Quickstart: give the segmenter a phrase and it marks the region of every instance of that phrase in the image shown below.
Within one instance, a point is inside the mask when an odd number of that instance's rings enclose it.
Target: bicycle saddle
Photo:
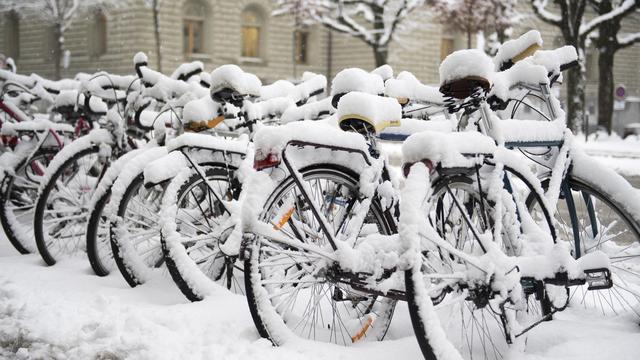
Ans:
[[[340,99],[337,110],[338,124],[343,131],[351,131],[367,135],[377,134],[379,132],[390,126],[399,126],[402,115],[401,107],[396,99],[359,92],[351,92],[346,94]]]
[[[228,64],[230,65],[223,65],[215,69],[211,74],[211,92],[213,100],[231,98],[236,100],[240,97],[259,97],[262,85],[260,79],[253,74],[245,72],[236,65]]]
[[[516,63],[532,55],[541,48],[543,41],[540,34],[537,30],[530,30],[516,39],[507,41],[502,45],[500,47],[494,58],[494,62],[496,71],[503,71],[509,69]]]
[[[493,72],[493,61],[483,52],[476,49],[464,50],[455,51],[444,59],[439,68],[440,78],[440,92],[446,97],[462,100],[470,96],[479,88],[487,92],[491,87],[490,79]]]

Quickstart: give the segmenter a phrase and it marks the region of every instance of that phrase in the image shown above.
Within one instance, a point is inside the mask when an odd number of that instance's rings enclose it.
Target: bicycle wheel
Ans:
[[[149,189],[144,188],[144,178],[141,172],[126,188],[119,204],[114,204],[117,208],[117,219],[110,223],[110,239],[115,262],[123,277],[132,288],[143,283],[148,277],[149,270],[161,267],[164,263],[164,258],[161,247],[159,217],[161,200],[164,189],[156,187]]]
[[[571,195],[562,189],[555,214],[558,225],[559,238],[571,242],[574,256],[582,256],[594,251],[601,251],[609,256],[613,287],[605,290],[588,291],[586,286],[575,286],[570,288],[571,304],[595,311],[606,316],[626,316],[640,323],[640,225],[617,199],[616,195],[607,193],[603,188],[573,175],[566,180]],[[532,199],[527,202],[533,209],[538,203]],[[548,188],[548,180],[543,183],[543,187]],[[576,211],[571,211],[570,202]]]
[[[226,255],[219,246],[226,243],[236,226],[234,220],[221,202],[237,200],[240,192],[240,184],[234,176],[234,170],[222,167],[210,167],[205,169],[206,182],[196,171],[187,177],[178,175],[166,190],[164,199],[170,203],[178,206],[170,216],[163,211],[164,216],[162,227],[161,240],[167,267],[174,281],[186,297],[192,301],[202,300],[205,295],[203,290],[208,284],[202,285],[202,273],[206,276],[207,282],[217,282],[226,288],[237,293],[244,293],[242,277],[243,271],[241,265],[237,263],[237,255]]]
[[[34,231],[37,248],[44,261],[49,265],[54,265],[57,260],[86,252],[85,241],[88,210],[89,203],[101,176],[109,165],[108,160],[99,156],[99,146],[93,146],[80,151],[65,161],[49,180],[37,200],[34,218]]]
[[[86,245],[87,255],[94,273],[99,276],[107,276],[114,267],[113,255],[110,244],[108,222],[107,216],[104,212],[110,198],[111,190],[108,190],[97,200],[89,216],[86,231]]]
[[[245,284],[250,311],[255,324],[261,336],[270,340],[274,345],[280,345],[292,337],[299,337],[320,341],[346,345],[362,340],[381,340],[386,335],[397,301],[360,291],[349,284],[332,280],[330,273],[331,264],[322,256],[295,246],[295,243],[331,251],[325,236],[319,229],[319,222],[313,214],[312,206],[305,199],[293,178],[289,177],[277,186],[266,203],[259,222],[274,228],[282,238],[290,239],[290,246],[258,234],[248,249],[250,255],[245,261]],[[325,165],[299,170],[314,207],[324,214],[330,231],[337,235],[346,233],[353,218],[364,216],[364,223],[351,238],[363,240],[363,236],[377,234],[389,235],[394,232],[394,225],[390,224],[377,198],[372,199],[371,207],[360,209],[358,176],[343,168]]]
[[[33,217],[40,181],[49,163],[57,151],[53,149],[40,149],[35,155],[27,154],[24,159],[18,161],[18,165],[12,173],[6,171],[0,186],[0,221],[8,239],[18,252],[25,255],[37,250],[33,238]]]
[[[542,313],[539,301],[535,294],[526,292],[520,285],[519,276],[514,280],[512,292],[506,297],[501,294],[495,294],[491,286],[482,282],[477,283],[459,274],[472,267],[466,258],[442,246],[435,245],[430,238],[434,236],[443,240],[461,253],[470,255],[475,258],[482,257],[488,250],[492,251],[491,262],[506,258],[506,252],[514,248],[505,242],[501,248],[486,249],[482,241],[491,246],[495,238],[496,223],[506,221],[508,217],[497,220],[494,211],[494,203],[487,199],[487,195],[479,189],[474,179],[463,175],[441,178],[433,185],[433,194],[423,200],[421,205],[424,221],[430,224],[435,234],[424,233],[419,235],[422,246],[418,264],[405,272],[405,284],[410,316],[416,337],[425,359],[437,359],[437,354],[443,351],[457,351],[465,359],[504,359],[517,333],[513,330],[521,328],[519,324],[529,324],[541,317]]]

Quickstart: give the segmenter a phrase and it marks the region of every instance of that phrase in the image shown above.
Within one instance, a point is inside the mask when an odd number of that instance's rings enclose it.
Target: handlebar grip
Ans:
[[[574,60],[574,61],[564,64],[563,63],[560,67],[560,71],[564,71],[577,66],[579,65],[579,61],[578,60]]]
[[[143,125],[140,120],[140,117],[142,113],[150,104],[150,102],[147,102],[147,103],[143,105],[139,108],[136,111],[134,115],[134,123],[136,127],[145,131],[148,131],[153,130],[153,127],[148,127]]]

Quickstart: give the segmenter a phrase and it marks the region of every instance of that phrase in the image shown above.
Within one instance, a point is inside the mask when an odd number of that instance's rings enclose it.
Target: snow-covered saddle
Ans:
[[[227,65],[223,65],[215,69],[211,74],[211,93],[213,98],[216,99],[216,94],[231,91],[240,96],[260,97],[262,84],[258,77],[253,74],[245,72],[239,67],[237,65],[229,64]]]
[[[516,63],[534,54],[544,44],[540,33],[536,30],[530,30],[516,39],[510,40],[501,45],[493,60],[496,71],[502,71],[508,69]]]
[[[488,92],[491,87],[491,77],[494,71],[494,65],[491,58],[482,51],[474,48],[469,50],[458,50],[447,56],[441,64],[439,69],[440,81],[440,92],[446,97],[450,97],[456,99],[464,99],[472,95],[476,89],[481,88]]]
[[[332,81],[331,90],[332,105],[337,108],[339,100],[344,94],[352,92],[359,92],[377,95],[384,93],[384,83],[381,76],[376,74],[367,72],[359,68],[347,68],[339,72]]]
[[[345,131],[352,131],[363,134],[376,134],[390,126],[399,126],[402,115],[402,110],[400,105],[397,100],[393,98],[383,97],[361,92],[350,92],[341,97],[338,105],[337,114],[339,127]]]

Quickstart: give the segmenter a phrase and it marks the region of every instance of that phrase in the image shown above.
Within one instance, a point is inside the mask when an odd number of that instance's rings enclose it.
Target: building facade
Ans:
[[[260,77],[265,83],[284,78],[294,78],[307,71],[324,74],[330,79],[340,70],[347,67],[374,68],[374,58],[372,50],[358,39],[329,31],[318,24],[295,32],[292,18],[288,16],[272,16],[273,0],[176,0],[162,1],[158,19],[163,71],[169,73],[182,62],[197,60],[202,61],[207,71],[226,63],[236,64]],[[133,73],[132,58],[137,51],[144,51],[149,57],[151,66],[157,67],[153,13],[143,0],[138,0],[128,4],[104,9],[86,9],[78,13],[75,21],[65,34],[64,48],[67,52],[63,76],[70,77],[79,72],[93,72],[100,70],[121,74]],[[466,47],[465,35],[455,33],[442,26],[425,10],[413,14],[408,20],[412,25],[392,41],[388,62],[398,72],[404,70],[412,72],[423,82],[437,85],[439,63],[449,52]],[[34,72],[46,77],[53,76],[52,56],[54,43],[51,27],[35,19],[8,11],[0,11],[0,53],[13,57],[21,74]],[[615,84],[625,86],[627,93],[627,108],[614,115],[622,122],[637,121],[640,104],[640,46],[635,45],[617,53],[614,67]],[[514,37],[530,29],[538,29],[543,35],[546,49],[563,45],[558,30],[537,20],[528,7],[529,3],[523,2],[520,12],[528,14],[513,32]],[[592,114],[597,111],[597,50],[589,49],[587,53],[588,109]],[[636,13],[623,21],[623,30],[640,31],[640,14]]]

